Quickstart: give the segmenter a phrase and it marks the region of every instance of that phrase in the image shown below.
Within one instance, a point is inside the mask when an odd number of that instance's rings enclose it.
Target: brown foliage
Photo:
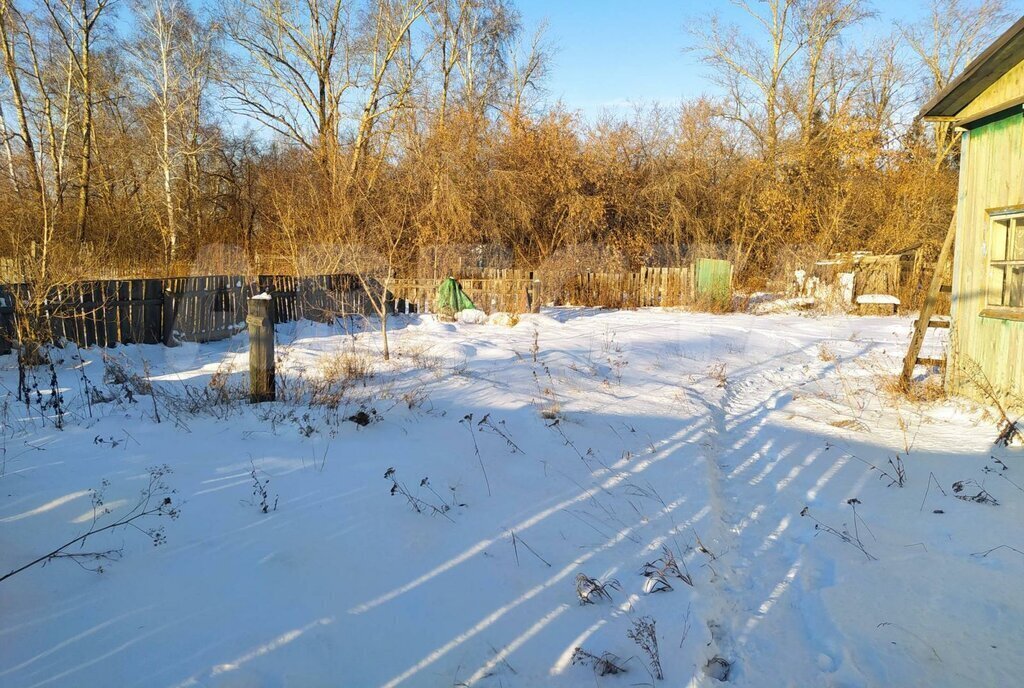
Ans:
[[[315,17],[285,3],[256,22],[256,3],[237,1],[238,13],[206,24],[182,9],[181,0],[158,0],[166,14],[172,88],[144,80],[149,62],[161,64],[151,40],[157,17],[141,2],[133,11],[153,28],[122,41],[99,31],[90,74],[92,144],[86,151],[77,141],[85,93],[78,77],[67,81],[77,43],[65,50],[54,38],[57,27],[38,0],[0,0],[1,26],[17,66],[0,80],[0,256],[23,260],[33,274],[142,274],[231,270],[318,272],[356,268],[376,278],[427,271],[439,274],[465,267],[551,267],[552,279],[570,269],[678,265],[694,254],[731,259],[739,282],[758,287],[777,275],[786,257],[854,250],[890,251],[920,242],[934,248],[947,224],[957,178],[946,135],[899,122],[927,92],[901,103],[896,96],[915,86],[901,36],[914,36],[915,46],[939,44],[927,67],[963,63],[963,49],[943,54],[949,31],[930,37],[928,24],[904,28],[860,52],[841,43],[868,13],[855,1],[746,3],[752,14],[783,6],[796,13],[772,35],[744,35],[715,23],[697,49],[712,68],[724,95],[590,122],[559,104],[545,107],[536,97],[548,49],[541,37],[529,43],[510,0],[365,0],[356,7],[325,2]],[[336,49],[314,65],[302,63],[303,45],[276,45],[281,74],[249,58],[279,21],[315,25]],[[79,235],[77,171],[85,154],[91,161],[86,242]],[[771,53],[776,38],[794,58],[750,73],[739,61]],[[219,112],[230,106],[264,124],[264,130],[248,135]],[[25,112],[33,139],[19,134],[18,111]],[[1002,20],[994,0],[984,30]],[[730,53],[723,37],[740,40],[744,49]],[[20,81],[23,109],[14,101],[13,78]],[[35,169],[43,170],[41,195],[33,191]]]

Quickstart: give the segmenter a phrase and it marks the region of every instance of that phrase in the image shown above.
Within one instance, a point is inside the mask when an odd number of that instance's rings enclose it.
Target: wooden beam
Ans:
[[[966,117],[954,120],[954,127],[968,129],[973,125],[993,116],[999,115],[1004,112],[1016,109],[1018,115],[1024,102],[1024,96],[1013,99]]]
[[[941,319],[932,318],[928,323],[927,327],[934,328],[947,329],[951,327],[950,321]],[[920,319],[914,321],[915,327],[919,326]]]
[[[1024,213],[1024,204],[1017,204],[1017,205],[994,207],[985,209],[985,213],[994,219],[998,219],[1001,215],[1014,215]]]
[[[980,317],[985,318],[1007,320],[1015,321],[1019,322],[1024,321],[1024,308],[1001,307],[997,306],[991,306],[981,310]]]

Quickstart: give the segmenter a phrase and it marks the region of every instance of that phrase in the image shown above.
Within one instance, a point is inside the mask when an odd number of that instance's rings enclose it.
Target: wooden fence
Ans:
[[[116,279],[83,281],[52,288],[38,306],[54,341],[70,341],[82,346],[111,347],[126,343],[171,344],[176,340],[203,342],[227,338],[244,328],[248,297],[267,291],[274,297],[277,323],[305,319],[329,322],[340,316],[372,313],[366,294],[352,275],[321,275],[305,277],[282,275],[212,275],[155,279]],[[721,261],[697,261],[696,267],[646,268],[630,273],[588,273],[557,276],[522,270],[488,270],[460,282],[477,307],[487,312],[523,313],[536,310],[543,303],[620,308],[687,305],[704,296],[730,296],[731,266]],[[389,283],[390,307],[400,313],[433,312],[439,279],[402,279]],[[32,302],[32,295],[23,283],[0,288],[0,354],[14,337],[15,301]]]
[[[641,268],[640,272],[618,273],[600,273],[590,272],[578,275],[561,289],[564,302],[575,305],[623,308],[650,307],[673,307],[691,304],[695,298],[692,266],[670,268]]]
[[[169,344],[176,340],[204,342],[227,338],[244,328],[248,297],[268,290],[275,297],[278,323],[302,319],[332,321],[336,316],[368,313],[365,295],[349,275],[325,275],[301,278],[277,275],[262,275],[254,278],[237,275],[210,276],[158,279],[102,280],[79,282],[52,288],[39,306],[55,341],[67,340],[84,347],[95,346],[110,347],[126,343]],[[32,301],[28,286],[22,284],[0,289],[0,353],[14,336],[14,300]]]
[[[925,262],[923,248],[918,244],[898,253],[888,254],[872,254],[865,252],[838,253],[827,259],[816,261],[810,270],[810,276],[816,277],[826,288],[839,284],[839,274],[853,273],[852,298],[855,303],[858,296],[870,294],[881,294],[899,297],[904,308],[917,309],[926,291],[927,280],[934,268]],[[794,267],[787,275],[787,279],[798,268]]]
[[[478,278],[461,279],[459,283],[477,308],[488,313],[500,312],[519,313],[529,312],[538,307],[542,299],[540,295],[541,282],[532,278],[514,277],[510,278],[484,279]],[[389,287],[395,298],[395,311],[402,313],[429,313],[435,310],[436,291],[440,280],[417,278],[393,280]]]
[[[559,274],[514,270],[483,270],[483,277],[465,277],[459,280],[463,289],[478,308],[488,313],[499,312],[522,313],[534,310],[542,303],[614,308],[671,307],[690,305],[703,298],[731,298],[731,265],[725,261],[702,260],[691,266],[664,268],[643,267],[639,271],[614,273],[595,272]],[[396,307],[399,312],[433,312],[438,278],[394,279],[391,289],[396,298]]]

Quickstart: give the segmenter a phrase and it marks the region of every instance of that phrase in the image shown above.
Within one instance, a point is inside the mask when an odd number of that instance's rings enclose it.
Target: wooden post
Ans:
[[[530,313],[539,313],[542,305],[542,301],[543,297],[542,292],[542,284],[541,280],[538,276],[533,278],[528,291],[528,309]]]
[[[108,280],[103,283],[103,314],[104,334],[105,342],[104,346],[109,347],[115,347],[119,342],[119,333],[117,321],[117,309],[118,291],[117,282],[114,280]]]
[[[250,402],[257,403],[276,400],[274,340],[275,305],[271,296],[265,293],[248,299],[248,315],[246,319],[250,342]]]
[[[163,291],[162,314],[162,340],[165,346],[174,347],[178,345],[177,341],[174,338],[174,329],[177,316],[177,304],[175,295],[171,289],[165,288]]]
[[[4,290],[0,292],[0,355],[10,353],[12,349],[12,339],[15,331],[14,322],[15,313],[14,294]]]

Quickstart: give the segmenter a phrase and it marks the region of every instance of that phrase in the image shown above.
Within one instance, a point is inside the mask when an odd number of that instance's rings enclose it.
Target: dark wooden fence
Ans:
[[[15,319],[14,296],[0,285],[0,355],[10,353],[15,331]]]
[[[244,329],[248,297],[267,291],[274,296],[278,323],[306,319],[327,322],[339,316],[368,313],[366,298],[354,278],[348,275],[323,275],[300,278],[280,275],[248,277],[236,274],[194,277],[85,281],[52,288],[39,305],[55,342],[68,341],[84,347],[93,346],[110,347],[127,343],[170,344],[176,341],[207,342],[226,338]],[[15,300],[31,302],[33,296],[25,284],[0,288],[0,353],[5,353],[15,335]]]

